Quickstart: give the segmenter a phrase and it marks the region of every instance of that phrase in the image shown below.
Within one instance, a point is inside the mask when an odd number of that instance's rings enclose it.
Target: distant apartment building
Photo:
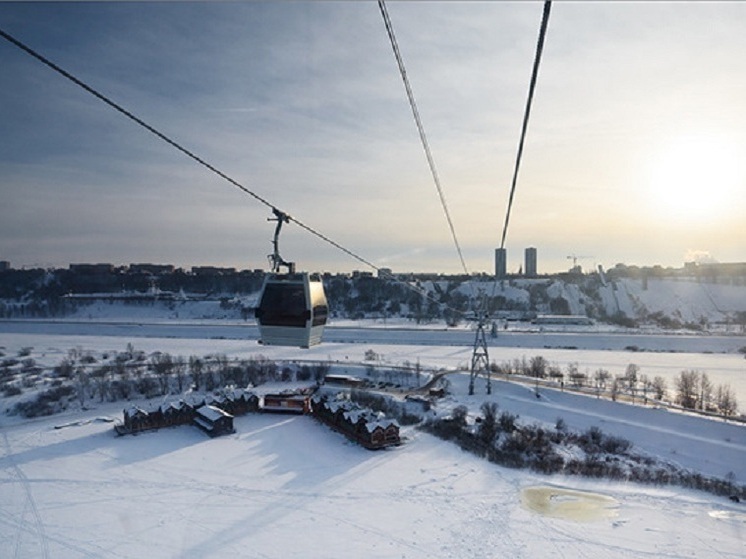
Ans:
[[[208,276],[231,275],[236,274],[236,269],[231,267],[198,266],[193,266],[191,269],[191,273],[194,275]]]
[[[11,269],[11,266],[9,261],[0,261],[0,272],[7,271]]]
[[[502,278],[506,277],[507,263],[507,250],[503,248],[499,248],[495,250],[495,278]]]
[[[92,276],[100,276],[112,274],[116,268],[111,264],[106,263],[90,264],[86,263],[84,264],[70,264],[69,267],[70,272],[81,275]]]
[[[170,274],[174,272],[175,268],[173,265],[167,265],[144,263],[134,263],[129,265],[129,272],[132,274],[144,274],[157,275]]]
[[[525,249],[525,262],[524,266],[525,276],[530,278],[537,276],[537,249],[533,247],[529,247]]]
[[[69,265],[69,277],[67,281],[67,288],[70,293],[81,294],[110,291],[118,286],[118,280],[117,269],[113,264],[103,263],[91,264],[85,263]]]

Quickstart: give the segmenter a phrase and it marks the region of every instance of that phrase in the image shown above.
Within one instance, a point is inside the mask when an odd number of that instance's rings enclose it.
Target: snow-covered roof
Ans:
[[[160,406],[160,411],[164,413],[170,409],[177,411],[184,409],[185,403],[181,400],[173,402],[165,403]]]
[[[365,417],[365,413],[359,410],[348,410],[343,414],[344,418],[354,424],[358,422],[361,418]]]
[[[131,406],[131,407],[126,409],[124,412],[127,417],[132,417],[138,415],[147,415],[147,412],[140,408],[135,406]]]
[[[347,409],[344,404],[343,402],[328,402],[326,405],[328,410],[332,413],[335,413],[339,410],[345,410]]]
[[[385,426],[378,422],[367,422],[365,425],[365,429],[369,432],[367,433],[372,433],[378,429],[380,429],[385,430]]]
[[[203,417],[213,422],[223,417],[232,417],[231,415],[220,409],[216,407],[210,405],[206,405],[197,409],[196,412],[198,415]]]

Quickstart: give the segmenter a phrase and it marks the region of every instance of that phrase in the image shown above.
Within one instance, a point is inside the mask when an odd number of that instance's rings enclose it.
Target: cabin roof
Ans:
[[[213,422],[223,417],[234,417],[221,409],[208,405],[204,405],[196,410],[196,413],[203,418]],[[200,419],[198,417],[194,419]]]

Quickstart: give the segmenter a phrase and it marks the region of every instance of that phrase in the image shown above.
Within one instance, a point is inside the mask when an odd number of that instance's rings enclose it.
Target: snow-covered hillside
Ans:
[[[530,279],[518,277],[497,281],[485,278],[465,280],[459,276],[430,279],[385,280],[368,276],[329,276],[324,278],[332,320],[375,318],[405,319],[418,324],[447,323],[455,327],[483,301],[487,300],[494,317],[513,320],[530,320],[538,315],[583,315],[602,323],[626,327],[648,327],[742,333],[746,331],[746,281],[739,277],[713,278],[677,276],[608,279],[597,274],[552,276]],[[238,279],[229,285],[216,285],[214,289],[186,293],[184,288],[165,291],[152,287],[146,292],[115,287],[99,292],[87,290],[69,292],[52,280],[7,285],[0,303],[0,316],[8,318],[62,318],[107,319],[118,318],[178,320],[209,319],[251,320],[261,284],[256,278],[251,284]],[[165,284],[174,282],[175,278],[166,276],[158,280]]]
[[[594,317],[602,320],[622,316],[640,324],[658,322],[668,326],[699,326],[710,327],[717,324],[731,323],[736,331],[737,313],[746,311],[746,286],[732,283],[710,283],[698,281],[694,278],[656,278],[638,279],[624,278],[603,283],[590,276],[572,281],[554,280],[510,280],[498,283],[495,293],[517,304],[529,301],[533,290],[537,310],[541,312],[552,312],[552,301],[566,301],[558,305],[571,314]],[[549,300],[542,302],[541,294]]]

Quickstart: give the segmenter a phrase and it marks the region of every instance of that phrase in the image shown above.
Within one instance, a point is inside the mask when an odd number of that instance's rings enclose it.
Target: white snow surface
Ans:
[[[746,506],[713,495],[675,487],[657,487],[560,475],[548,476],[496,466],[410,427],[403,427],[404,446],[371,453],[307,416],[249,414],[234,419],[235,434],[213,439],[189,425],[118,438],[107,418],[121,419],[124,406],[160,404],[163,400],[108,404],[31,421],[0,414],[0,557],[201,558],[205,557],[310,558],[410,558],[565,557],[569,558],[696,557],[740,558],[746,556]],[[453,394],[436,405],[441,413],[463,403],[476,415],[483,401],[497,401],[499,409],[518,414],[520,422],[539,422],[551,428],[559,416],[575,431],[593,426],[633,441],[636,450],[712,476],[733,475],[739,484],[746,483],[746,426],[546,389],[538,400],[528,385],[493,381],[493,395],[487,396],[481,378],[475,396],[467,396],[468,374],[450,374]],[[118,335],[8,332],[7,324],[0,342],[9,354],[22,347],[34,347],[34,355],[55,365],[71,346],[96,351],[123,351],[128,341],[144,352],[165,351],[184,356],[222,353],[234,358],[263,355],[271,359],[331,360],[355,374],[367,349],[373,349],[385,363],[421,362],[424,367],[453,368],[469,361],[471,347],[428,344],[325,343],[310,350],[258,346],[254,340],[189,337],[133,337],[127,327]],[[700,364],[717,383],[716,370],[734,386],[741,387],[745,359],[736,353],[635,353],[594,349],[549,349],[534,347],[491,348],[493,360],[541,354],[551,361],[625,367],[633,358],[648,375]],[[543,485],[558,493],[548,501],[548,511],[575,505],[576,493],[561,494],[562,489],[605,496],[610,505],[598,515],[557,517],[540,513],[526,503],[525,490]],[[605,343],[576,336],[573,345],[595,348]]]

